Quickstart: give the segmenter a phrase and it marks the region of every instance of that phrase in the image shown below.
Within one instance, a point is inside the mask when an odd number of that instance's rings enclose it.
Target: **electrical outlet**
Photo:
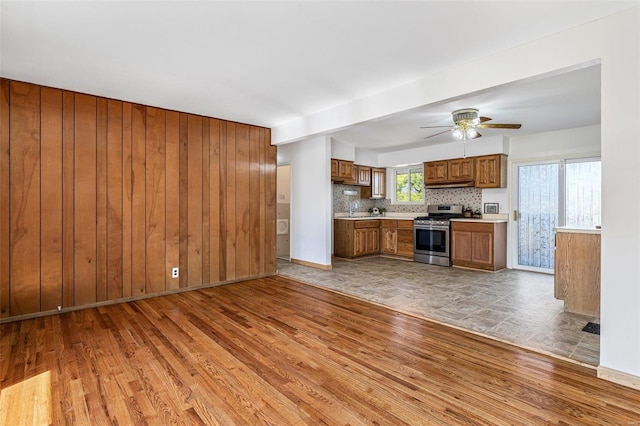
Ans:
[[[173,268],[172,269],[172,278],[178,278],[179,276],[179,268],[175,267]]]

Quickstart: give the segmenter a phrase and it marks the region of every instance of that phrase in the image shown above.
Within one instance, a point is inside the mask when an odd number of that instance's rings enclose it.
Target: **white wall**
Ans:
[[[476,156],[488,154],[508,153],[508,147],[507,138],[500,136],[484,137],[466,142],[466,150],[463,142],[438,144],[405,150],[379,154],[379,164],[388,167],[392,167],[400,165],[418,163],[463,157],[464,152],[466,151],[466,156]]]
[[[640,383],[640,241],[640,108],[640,8],[636,6],[617,14],[601,19],[467,63],[454,66],[402,86],[294,121],[273,129],[272,139],[275,144],[306,138],[318,134],[327,134],[343,127],[515,81],[601,62],[601,140],[603,192],[601,319],[602,329],[600,374],[616,381],[619,375],[634,377]],[[328,245],[329,231],[318,244]],[[380,165],[405,163],[395,159],[387,163],[381,161]],[[325,224],[328,231],[331,224]]]
[[[338,159],[351,161],[355,161],[356,154],[356,150],[354,146],[345,144],[337,141],[331,138],[331,157]]]
[[[290,203],[290,191],[291,187],[290,172],[290,167],[283,166],[277,168],[277,203]]]
[[[597,125],[573,129],[523,136],[514,136],[510,138],[509,151],[509,158],[510,162],[525,161],[545,160],[552,158],[577,158],[593,156],[599,156],[601,151],[601,127]]]
[[[330,137],[318,137],[307,140],[278,147],[277,164],[291,164],[291,194],[292,206],[290,226],[291,249],[290,254],[291,258],[322,265],[331,265],[331,230],[332,216],[331,205],[332,201],[330,168],[331,148]]]

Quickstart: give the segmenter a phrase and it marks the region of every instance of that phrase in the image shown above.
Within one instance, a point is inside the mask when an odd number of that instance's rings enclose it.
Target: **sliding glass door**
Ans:
[[[591,226],[600,225],[600,194],[601,180],[599,159],[582,159],[516,164],[514,168],[517,182],[514,196],[516,209],[514,213],[516,220],[515,268],[553,273],[554,263],[555,235],[553,229],[558,226],[568,225],[573,226]]]

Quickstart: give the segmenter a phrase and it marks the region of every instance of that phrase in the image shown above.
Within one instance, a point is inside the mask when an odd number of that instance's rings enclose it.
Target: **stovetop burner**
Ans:
[[[429,205],[427,210],[428,216],[420,216],[415,218],[414,220],[419,221],[431,221],[436,220],[443,221],[447,221],[452,218],[459,218],[463,217],[463,205],[433,204]]]

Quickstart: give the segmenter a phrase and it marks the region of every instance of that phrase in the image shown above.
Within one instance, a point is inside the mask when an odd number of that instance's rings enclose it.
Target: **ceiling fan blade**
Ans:
[[[422,126],[419,128],[451,128],[454,126]]]
[[[480,123],[484,123],[484,122],[492,120],[491,118],[487,117],[481,117],[483,116],[479,117],[479,119]]]
[[[447,130],[431,135],[424,138],[425,139],[431,138],[445,133],[451,132],[454,129],[450,129],[448,130]]]
[[[474,136],[469,139],[475,139],[483,136],[480,133],[476,132]]]
[[[482,128],[496,128],[515,129],[519,129],[521,128],[521,124],[506,124],[494,123],[490,123],[488,124],[479,124],[475,127]]]

